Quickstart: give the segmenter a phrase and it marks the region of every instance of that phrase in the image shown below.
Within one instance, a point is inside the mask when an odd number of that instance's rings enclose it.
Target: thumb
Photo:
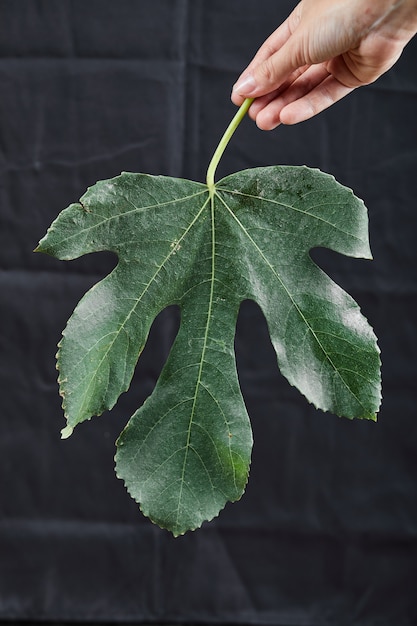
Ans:
[[[282,47],[260,63],[252,67],[242,74],[242,75],[233,87],[233,94],[243,97],[258,97],[270,93],[278,88],[290,77],[292,73],[307,64],[303,57],[300,38],[293,35]]]

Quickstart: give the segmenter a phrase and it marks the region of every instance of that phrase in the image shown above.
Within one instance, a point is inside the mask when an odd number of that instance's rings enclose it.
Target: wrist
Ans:
[[[378,3],[373,0],[367,0],[364,10],[371,17],[371,21],[368,27],[369,31],[377,29],[389,29],[393,35],[397,32],[398,38],[402,39],[406,33],[409,40],[417,31],[417,0],[380,0]]]
[[[403,5],[404,3],[403,11],[404,9],[405,15],[405,16],[409,18],[416,29],[417,27],[417,0],[404,0]]]

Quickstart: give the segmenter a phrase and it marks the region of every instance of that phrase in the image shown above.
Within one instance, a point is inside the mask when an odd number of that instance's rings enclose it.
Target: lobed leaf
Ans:
[[[252,440],[250,424],[238,382],[234,351],[234,337],[239,306],[244,299],[254,299],[264,312],[281,371],[317,408],[350,418],[374,419],[380,403],[380,362],[376,338],[356,303],[311,260],[309,250],[320,245],[353,257],[371,258],[368,240],[366,209],[362,201],[328,175],[305,167],[278,166],[241,171],[218,182],[212,194],[205,185],[186,180],[127,173],[92,186],[82,198],[59,215],[37,249],[66,261],[94,251],[110,250],[118,254],[118,266],[82,298],[65,328],[58,352],[59,384],[68,425],[62,434],[67,437],[77,424],[112,407],[128,387],[154,318],[166,305],[179,304],[182,324],[154,392],[134,414],[117,441],[116,472],[149,519],[179,535],[216,516],[226,502],[240,499],[248,477]]]

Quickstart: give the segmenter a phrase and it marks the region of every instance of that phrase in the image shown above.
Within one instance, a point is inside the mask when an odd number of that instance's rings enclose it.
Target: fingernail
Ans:
[[[257,86],[254,78],[251,74],[247,74],[249,75],[244,76],[236,82],[236,83],[233,87],[233,92],[238,93],[245,96],[250,96]]]

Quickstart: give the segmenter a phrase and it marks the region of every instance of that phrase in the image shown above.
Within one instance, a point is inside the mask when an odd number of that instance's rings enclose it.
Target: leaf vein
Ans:
[[[153,275],[145,286],[142,292],[136,300],[133,306],[126,316],[117,333],[113,341],[109,344],[108,348],[99,362],[94,373],[89,382],[86,388],[85,394],[87,393],[96,377],[98,372],[107,356],[112,348],[119,334],[135,311],[145,294],[146,294],[152,283],[156,278],[161,269],[172,255],[175,254],[175,250],[171,249],[163,261],[157,268]],[[179,240],[180,243],[182,241],[190,231],[207,205],[209,198],[204,203],[201,208]],[[84,407],[84,401],[82,405]]]
[[[259,196],[248,194],[234,190],[225,189],[221,188],[216,192],[219,198],[221,197],[218,191],[223,191],[231,194],[232,195],[238,195],[255,199],[258,201],[266,202],[290,209],[322,222],[344,234],[359,241],[363,241],[362,239],[355,235],[342,229],[342,228],[318,215],[315,215],[310,213],[293,205],[289,205],[283,202]],[[344,206],[344,203],[338,202],[332,203],[323,203],[322,207],[326,204],[331,204],[334,206]]]
[[[216,194],[234,220],[235,220],[259,254],[271,271],[274,274],[288,296],[295,309],[315,339],[319,347],[322,351],[332,368],[339,376],[348,391],[365,410],[365,406],[362,402],[348,385],[328,354],[319,339],[314,330],[310,325],[307,319],[289,291],[279,274],[266,257],[255,241],[250,235],[247,230],[228,205],[219,194]]]

